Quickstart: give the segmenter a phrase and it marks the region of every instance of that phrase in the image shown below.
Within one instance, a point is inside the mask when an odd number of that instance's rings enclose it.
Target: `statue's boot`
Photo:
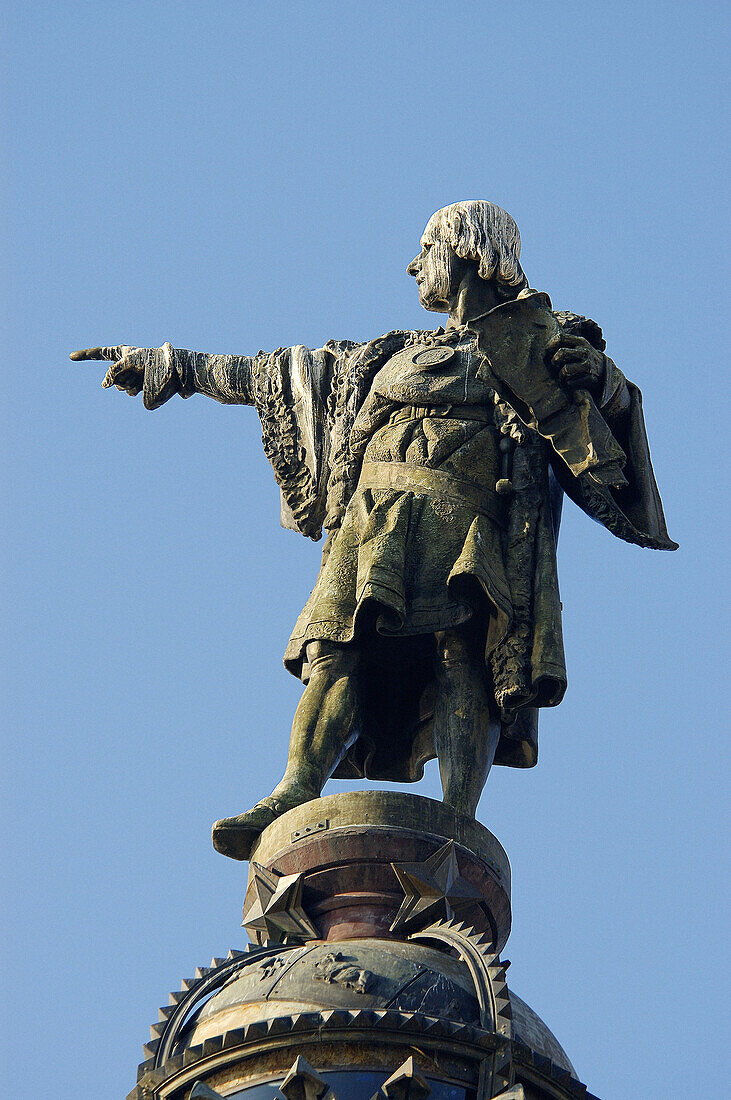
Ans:
[[[248,860],[254,845],[262,831],[284,812],[313,799],[317,795],[291,785],[284,795],[273,794],[261,800],[248,811],[232,817],[221,819],[214,823],[212,830],[212,840],[214,848],[222,854],[237,860]]]

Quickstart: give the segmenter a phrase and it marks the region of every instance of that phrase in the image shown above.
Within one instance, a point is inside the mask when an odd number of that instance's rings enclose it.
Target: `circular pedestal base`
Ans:
[[[489,932],[498,951],[508,939],[511,924],[509,859],[498,841],[483,825],[434,800],[398,792],[367,791],[329,795],[286,812],[264,831],[252,852],[244,914],[251,913],[257,902],[256,865],[279,876],[301,875],[301,906],[322,940],[335,941],[372,937],[402,939],[431,920],[456,916],[480,931]]]

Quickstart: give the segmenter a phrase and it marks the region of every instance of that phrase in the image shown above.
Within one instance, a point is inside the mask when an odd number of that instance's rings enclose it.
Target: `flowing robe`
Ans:
[[[468,622],[484,650],[486,679],[500,715],[502,729],[495,762],[523,768],[537,763],[537,709],[559,704],[566,686],[556,554],[562,486],[586,512],[625,540],[671,550],[650,460],[639,393],[606,356],[603,391],[596,403],[585,394],[567,397],[547,378],[538,386],[547,356],[545,343],[558,328],[585,336],[603,351],[599,326],[571,314],[552,314],[547,296],[525,291],[517,303],[504,303],[488,313],[482,327],[445,333],[393,332],[365,344],[332,343],[314,351],[301,346],[247,358],[175,352],[145,382],[145,404],[154,408],[174,393],[203,393],[223,402],[254,404],[261,418],[264,446],[282,493],[282,524],[316,539],[327,529],[321,572],[284,652],[285,667],[307,682],[306,645],[315,639],[358,645],[362,705],[357,738],[341,762],[335,776],[410,781],[420,778],[425,761],[433,756],[434,632]],[[500,439],[510,440],[512,493],[502,498],[494,488],[502,473]],[[607,450],[616,488],[601,484],[602,448]],[[528,396],[514,392],[526,377]],[[556,392],[566,408],[556,413]]]

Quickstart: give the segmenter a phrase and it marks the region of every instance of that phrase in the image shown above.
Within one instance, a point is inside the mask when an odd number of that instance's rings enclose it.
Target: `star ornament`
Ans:
[[[305,941],[318,938],[317,930],[309,919],[302,905],[303,872],[283,876],[252,861],[254,899],[247,909],[245,904],[242,924],[253,941],[260,945],[270,942]]]
[[[460,875],[454,841],[449,840],[422,863],[391,864],[404,892],[405,897],[389,930],[395,932],[421,927],[437,919],[450,919],[483,900],[481,893]]]

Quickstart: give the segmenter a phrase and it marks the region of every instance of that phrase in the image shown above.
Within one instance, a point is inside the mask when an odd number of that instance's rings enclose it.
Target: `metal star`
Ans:
[[[391,864],[405,893],[405,898],[390,928],[393,933],[409,927],[422,926],[426,923],[444,917],[448,919],[482,901],[482,894],[460,875],[455,849],[454,840],[449,840],[422,863]]]
[[[279,1087],[279,1091],[285,1096],[286,1100],[322,1100],[329,1092],[329,1087],[326,1080],[317,1073],[301,1054],[295,1060],[284,1080]],[[329,1096],[336,1100],[331,1092]]]
[[[318,932],[307,916],[302,904],[303,873],[281,875],[252,861],[253,879],[251,884],[256,896],[249,908],[245,909],[242,923],[253,940],[260,945],[270,942],[303,941],[318,938]]]
[[[190,1100],[224,1100],[220,1093],[213,1090],[201,1081],[196,1081],[190,1094]]]
[[[381,1088],[388,1100],[424,1100],[431,1093],[431,1089],[415,1062],[412,1055],[384,1082]]]

